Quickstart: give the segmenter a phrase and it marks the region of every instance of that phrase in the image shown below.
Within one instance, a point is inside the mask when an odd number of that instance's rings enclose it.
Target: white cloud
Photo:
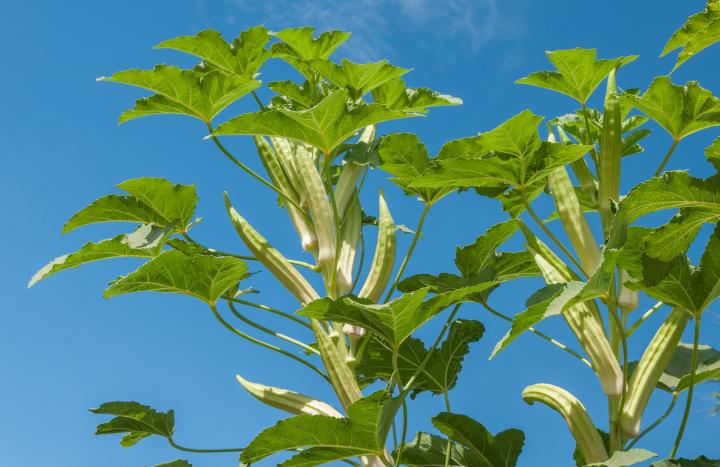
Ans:
[[[302,25],[313,25],[319,30],[338,29],[351,31],[354,39],[347,42],[344,51],[356,60],[369,60],[378,59],[391,53],[393,35],[399,28],[417,37],[420,44],[446,39],[460,40],[476,51],[502,30],[510,29],[501,21],[497,5],[498,0],[227,0],[227,10],[224,15],[225,21],[234,25],[247,16],[258,18],[270,28],[292,27]]]

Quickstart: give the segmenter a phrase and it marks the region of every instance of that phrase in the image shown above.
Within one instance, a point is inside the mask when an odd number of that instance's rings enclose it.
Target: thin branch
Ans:
[[[179,445],[170,437],[166,438],[172,447],[181,451],[189,452],[194,453],[219,453],[242,452],[245,448],[237,448],[215,449],[202,449],[190,448]]]
[[[277,309],[264,305],[236,298],[229,298],[232,302],[251,307],[270,312],[277,315],[293,321],[309,329],[313,329],[310,324],[295,316]]]
[[[673,392],[671,401],[669,405],[663,414],[656,420],[641,432],[625,449],[628,450],[635,446],[638,441],[662,423],[672,412],[677,402],[678,398],[678,393]]]
[[[668,162],[673,153],[677,146],[680,140],[674,138],[672,143],[670,147],[654,174],[653,177],[657,177],[662,171]]]
[[[688,419],[693,398],[697,365],[698,350],[700,334],[700,326],[701,324],[700,315],[699,313],[695,315],[695,323],[693,339],[693,346],[691,362],[691,370],[687,397],[681,422],[672,450],[669,457],[674,459],[684,434]]]
[[[649,309],[634,323],[630,327],[627,332],[627,337],[631,336],[643,322],[651,316],[665,304],[663,302],[659,301]]]

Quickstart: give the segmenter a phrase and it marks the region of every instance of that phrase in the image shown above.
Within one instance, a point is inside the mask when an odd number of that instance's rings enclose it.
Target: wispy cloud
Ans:
[[[400,28],[412,34],[425,43],[448,39],[458,40],[468,45],[470,49],[477,50],[500,33],[513,29],[513,24],[501,18],[498,7],[499,0],[271,0],[227,0],[226,21],[231,24],[239,23],[244,18],[251,16],[259,19],[272,29],[309,24],[321,30],[338,29],[353,31],[353,40],[348,42],[345,52],[358,61],[377,59],[391,53],[393,37]]]

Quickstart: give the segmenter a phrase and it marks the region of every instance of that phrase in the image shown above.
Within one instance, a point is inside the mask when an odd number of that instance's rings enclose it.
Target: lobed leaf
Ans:
[[[132,446],[144,438],[154,435],[171,438],[174,431],[174,413],[172,409],[167,412],[159,412],[148,406],[132,401],[128,402],[108,402],[95,409],[90,409],[91,413],[115,416],[110,421],[97,426],[95,435],[124,434],[121,440],[121,445],[125,447]]]
[[[690,16],[680,29],[673,34],[666,44],[660,56],[664,56],[677,49],[681,49],[672,71],[674,71],[690,58],[714,43],[720,41],[720,1],[716,0],[708,0],[707,5],[704,11]]]
[[[405,74],[410,70],[394,66],[385,60],[363,64],[355,63],[343,58],[340,66],[328,60],[313,60],[310,65],[330,82],[338,87],[347,89],[351,98],[356,100],[384,84]]]
[[[405,444],[400,461],[400,464],[411,466],[424,467],[436,467],[448,465],[450,467],[480,466],[481,460],[477,458],[470,449],[457,442],[423,432],[418,432],[413,441]],[[450,451],[449,461],[446,465],[446,455],[448,448],[448,443]],[[397,451],[392,455],[397,458]]]
[[[393,110],[409,112],[427,112],[428,107],[462,105],[462,99],[448,95],[439,93],[427,88],[407,88],[404,80],[397,78],[385,83],[372,91],[372,96],[375,103],[381,104]]]
[[[688,389],[692,367],[691,357],[693,345],[690,343],[684,343],[680,342],[659,381],[667,388],[673,388],[678,392]],[[698,384],[709,381],[716,381],[720,380],[720,351],[706,345],[699,345],[698,350],[698,355],[697,366],[694,383]]]
[[[645,449],[634,448],[626,451],[615,451],[608,460],[597,463],[587,464],[586,467],[622,467],[634,465],[648,460],[658,455]]]

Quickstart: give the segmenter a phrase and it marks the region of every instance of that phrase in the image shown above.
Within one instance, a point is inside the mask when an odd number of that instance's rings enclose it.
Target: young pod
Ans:
[[[620,395],[622,391],[623,379],[622,370],[609,342],[606,335],[602,319],[593,301],[586,301],[571,307],[562,314],[565,320],[585,352],[589,356],[602,387],[604,393],[608,395]],[[577,276],[541,241],[530,232],[527,228],[520,224],[527,240],[526,248],[533,257],[547,284],[554,284],[577,280]]]
[[[630,280],[630,278],[626,270],[620,269],[618,278],[619,288],[617,300],[618,305],[624,313],[628,313],[636,309],[639,305],[639,292],[630,289],[623,285],[626,282]]]
[[[290,390],[268,386],[249,381],[236,374],[236,379],[248,393],[258,400],[268,405],[290,413],[296,415],[324,415],[339,418],[343,418],[342,414],[328,404],[299,393]]]
[[[354,264],[357,253],[358,244],[361,232],[362,224],[362,212],[357,194],[355,195],[350,203],[346,214],[342,222],[340,233],[340,247],[338,255],[335,283],[336,291],[336,296],[341,296],[350,292],[352,288]]]
[[[283,285],[287,290],[291,292],[300,303],[306,304],[319,298],[318,294],[310,284],[287,260],[279,251],[272,247],[266,239],[258,232],[233,208],[226,193],[225,202],[228,213],[237,232],[243,241],[253,254]]]
[[[535,384],[525,388],[522,394],[523,400],[529,404],[540,402],[549,406],[559,413],[565,420],[587,464],[600,463],[608,459],[608,454],[599,433],[583,405],[579,400],[566,390],[550,384]]]
[[[315,165],[312,155],[307,151],[299,147],[296,153],[295,161],[304,189],[304,194],[307,201],[308,210],[313,222],[318,243],[317,262],[320,266],[328,265],[334,263],[336,255],[336,231],[333,210],[328,198],[324,183]]]
[[[393,219],[390,213],[382,191],[379,195],[379,219],[377,243],[374,255],[368,275],[358,295],[360,297],[369,299],[374,302],[379,301],[391,277],[395,261],[396,249],[396,227]]]
[[[254,140],[262,162],[272,181],[280,190],[284,194],[291,197],[295,203],[301,203],[301,198],[292,184],[289,180],[286,173],[279,161],[277,151],[273,149],[264,137],[255,136]],[[312,226],[303,214],[293,205],[284,201],[284,205],[287,209],[292,222],[300,238],[303,250],[314,252],[317,246],[317,240]]]
[[[660,327],[647,347],[632,374],[621,417],[621,429],[633,438],[639,434],[641,419],[651,395],[674,353],[690,316],[685,310],[674,308]]]
[[[580,188],[594,206],[597,202],[597,183],[586,162],[585,158],[581,158],[572,162],[570,165],[580,184]],[[561,142],[565,144],[570,144],[572,142],[562,127],[563,126],[556,126]]]
[[[318,320],[312,319],[311,325],[315,335],[319,352],[333,387],[344,409],[347,409],[354,402],[363,397],[359,387],[352,371],[345,360],[345,356],[341,355],[337,345],[327,334]]]
[[[600,142],[599,169],[598,177],[599,181],[599,209],[605,235],[607,237],[613,217],[611,203],[619,201],[620,171],[622,148],[622,119],[619,99],[616,88],[616,68],[609,73],[607,80],[607,87],[604,105],[603,122]]]
[[[343,165],[342,170],[336,185],[334,194],[337,211],[343,217],[348,203],[351,199],[358,181],[363,172],[366,168],[357,164],[352,162],[348,162]],[[359,139],[359,142],[369,143],[375,138],[375,125],[370,125],[364,130]]]
[[[282,168],[289,182],[299,194],[302,201],[304,201],[302,180],[296,164],[296,155],[298,143],[284,138],[276,137],[269,137],[277,155],[279,164]]]

